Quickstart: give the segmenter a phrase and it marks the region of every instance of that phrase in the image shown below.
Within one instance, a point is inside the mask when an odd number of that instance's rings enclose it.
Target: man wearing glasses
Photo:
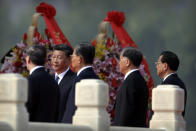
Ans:
[[[185,104],[184,109],[186,106],[187,93],[186,88],[184,82],[179,78],[176,72],[177,72],[179,65],[179,61],[178,56],[174,53],[170,51],[163,51],[160,55],[156,63],[157,75],[161,77],[163,80],[161,84],[169,84],[176,85],[183,89],[184,89],[185,95]],[[185,108],[182,114],[184,117],[185,113]]]

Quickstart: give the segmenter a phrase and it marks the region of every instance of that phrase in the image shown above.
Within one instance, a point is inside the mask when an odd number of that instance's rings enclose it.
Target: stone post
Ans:
[[[106,107],[108,104],[109,94],[108,85],[101,80],[93,79],[86,79],[76,84],[75,101],[75,103],[77,107],[77,109],[73,118],[73,124],[76,125],[83,125],[91,127],[94,131],[109,131],[110,129],[110,121],[108,113],[106,111]]]
[[[11,127],[14,131],[28,131],[28,115],[25,107],[24,104],[26,102],[27,98],[27,81],[25,78],[18,74],[0,74],[0,121],[1,123],[5,123]]]
[[[152,94],[152,109],[154,112],[154,114],[151,121],[150,122],[150,128],[161,129],[166,129],[166,131],[185,131],[185,122],[182,116],[182,112],[184,109],[184,90],[174,85],[159,85],[158,87],[153,89]]]

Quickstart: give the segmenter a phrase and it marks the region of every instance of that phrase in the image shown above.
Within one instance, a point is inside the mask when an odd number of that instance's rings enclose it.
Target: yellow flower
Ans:
[[[23,76],[26,77],[30,74],[29,73],[27,70],[23,70],[22,73]]]
[[[104,74],[100,73],[98,73],[99,78],[105,81],[106,81],[106,78]]]
[[[107,49],[105,45],[106,44],[100,43],[99,42],[96,46],[96,52],[95,50],[96,57],[99,57],[97,58],[102,59],[104,56],[104,54]]]
[[[13,51],[16,55],[18,51],[17,48],[13,48]]]

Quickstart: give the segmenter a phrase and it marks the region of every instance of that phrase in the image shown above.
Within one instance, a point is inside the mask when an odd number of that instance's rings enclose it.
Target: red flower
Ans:
[[[39,36],[39,32],[35,31],[34,33],[34,37],[38,37]]]
[[[52,38],[51,37],[49,32],[47,28],[45,29],[45,33],[48,39]]]
[[[124,24],[125,18],[124,12],[112,11],[107,13],[107,17],[106,17],[105,21],[113,22],[114,23],[118,26],[122,26],[123,22]]]
[[[108,75],[109,77],[109,73],[104,71],[105,70],[100,69],[100,71],[103,75],[107,77]]]
[[[115,58],[111,58],[113,59],[110,61],[112,61],[112,65],[115,67],[116,67],[118,63],[117,62]]]
[[[46,44],[47,42],[48,44],[48,40],[42,40],[42,43]]]
[[[39,13],[41,13],[45,16],[49,18],[51,18],[55,16],[56,14],[56,9],[51,5],[44,2],[43,2],[41,3],[40,4],[40,5],[36,7],[36,11]]]
[[[116,89],[119,85],[118,81],[114,78],[112,78],[112,87],[116,87]]]
[[[22,62],[21,61],[17,61],[13,64],[17,67],[21,67],[22,66]]]
[[[112,110],[111,113],[112,118],[114,118],[115,114],[114,110]]]
[[[106,46],[108,48],[114,45],[115,45],[114,41],[108,37],[107,39]]]
[[[21,60],[21,58],[23,55],[24,54],[19,54],[18,56]]]
[[[95,47],[96,47],[96,40],[92,40],[91,44]]]
[[[27,40],[27,33],[24,33],[23,38],[24,41]]]
[[[39,42],[43,41],[42,40],[42,37],[40,33],[37,31],[34,32],[34,37],[37,37]]]

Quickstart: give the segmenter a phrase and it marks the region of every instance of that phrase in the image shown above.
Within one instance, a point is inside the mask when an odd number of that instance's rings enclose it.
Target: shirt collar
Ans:
[[[31,75],[36,69],[44,67],[42,66],[35,66],[35,67],[31,69],[29,74]]]
[[[79,76],[80,73],[84,70],[88,68],[92,68],[92,66],[86,66],[82,68],[77,72],[77,76]]]
[[[164,81],[171,75],[176,73],[171,73],[167,75],[163,80]]]
[[[130,74],[135,71],[140,70],[138,69],[133,69],[129,71],[128,71],[125,76],[124,79],[125,80],[128,76]]]
[[[59,85],[60,82],[63,78],[65,74],[69,71],[69,66],[65,71],[60,74],[55,73],[55,79],[58,75],[59,78],[58,83]]]

